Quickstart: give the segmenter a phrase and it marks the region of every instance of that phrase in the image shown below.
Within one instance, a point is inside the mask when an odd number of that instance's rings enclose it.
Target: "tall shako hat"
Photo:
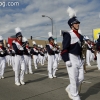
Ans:
[[[54,40],[53,36],[51,32],[48,32],[48,37],[49,35],[48,41],[53,40]]]
[[[37,45],[36,44],[36,42],[34,41],[32,41],[33,46]]]
[[[22,38],[22,35],[21,30],[18,26],[16,29],[15,27],[16,37],[17,37],[21,36]]]
[[[77,23],[80,24],[80,20],[79,22],[76,16],[76,11],[70,7],[68,7],[67,12],[69,15],[70,19],[68,20],[68,24],[71,28],[72,25]]]
[[[0,43],[3,43],[3,38],[4,37],[0,36]]]

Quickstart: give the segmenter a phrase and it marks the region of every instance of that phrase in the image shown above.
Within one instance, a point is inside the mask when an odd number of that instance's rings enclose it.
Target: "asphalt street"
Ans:
[[[17,86],[15,85],[14,80],[14,73],[11,66],[8,66],[6,67],[4,76],[5,78],[0,80],[0,100],[70,100],[65,90],[66,86],[69,84],[69,80],[66,68],[64,62],[60,62],[57,73],[57,78],[49,79],[47,75],[47,64],[46,64],[43,66],[39,65],[38,69],[36,70],[35,70],[33,65],[32,64],[33,68],[34,74],[29,74],[25,75],[25,85]],[[83,74],[85,75],[84,83],[83,81],[81,92],[80,94],[81,100],[100,100],[100,71],[98,70],[97,69],[96,63],[94,62],[91,67],[87,66],[87,73]]]

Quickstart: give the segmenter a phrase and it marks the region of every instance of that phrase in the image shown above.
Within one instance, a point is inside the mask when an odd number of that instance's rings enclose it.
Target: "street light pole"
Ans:
[[[41,16],[43,17],[47,17],[51,20],[52,28],[52,35],[53,33],[53,19],[51,17],[44,15]]]

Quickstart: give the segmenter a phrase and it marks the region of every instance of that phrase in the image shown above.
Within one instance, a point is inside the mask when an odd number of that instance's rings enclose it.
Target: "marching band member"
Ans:
[[[97,40],[96,46],[97,54],[97,66],[99,71],[100,69],[100,34],[99,37]]]
[[[43,46],[41,44],[40,55],[40,60],[42,67],[44,64],[44,53]]]
[[[7,53],[5,46],[4,48],[3,39],[1,35],[0,37],[0,79],[3,79],[4,77],[4,72],[6,65],[5,57]]]
[[[39,44],[38,47],[38,61],[36,62],[41,63],[41,59],[40,50],[41,48]]]
[[[45,46],[44,49],[44,61],[47,61],[47,51]]]
[[[95,45],[93,41],[91,41],[91,49],[92,47],[91,53],[92,51],[91,57],[91,61],[93,61],[94,63],[95,57]]]
[[[60,53],[56,40],[55,42],[55,46],[56,48],[55,55],[57,62],[58,65],[59,63],[59,51]]]
[[[24,45],[22,41],[22,35],[21,30],[19,27],[15,28],[16,36],[16,41],[12,43],[14,44],[12,45],[15,52],[15,85],[19,86],[21,82],[22,86],[23,85],[25,84],[24,79],[25,66],[24,55],[23,57],[24,50],[23,45]]]
[[[73,100],[81,100],[78,93],[78,88],[79,86],[82,82],[84,78],[84,74],[83,65],[82,61],[80,57],[81,56],[82,48],[81,46],[83,41],[83,37],[80,33],[79,35],[79,26],[80,22],[77,19],[75,15],[76,15],[75,11],[72,8],[68,7],[67,12],[69,13],[70,19],[69,18],[68,23],[69,27],[70,25],[71,31],[67,32],[61,32],[63,36],[63,41],[62,43],[63,49],[61,53],[63,61],[67,64],[66,65],[70,81],[70,84],[65,88],[67,89],[65,89],[68,94],[69,98]]]
[[[11,59],[12,63],[11,61],[12,64],[11,64],[14,72],[15,70],[15,52],[13,48],[13,46],[12,47],[11,55],[12,57],[11,56],[12,61]],[[13,41],[12,44],[13,45]]]
[[[92,51],[91,42],[88,38],[87,41],[87,45],[86,58],[86,62],[88,66],[91,66],[90,62],[91,60]]]
[[[27,38],[25,42],[26,42],[26,44],[24,48],[24,60],[25,60],[25,65],[26,65],[25,72],[27,75],[29,70],[29,74],[33,74],[33,71],[32,71],[32,62],[31,62],[31,48],[29,47],[29,42],[27,41]],[[28,70],[28,69],[30,69]]]
[[[35,69],[39,68],[37,67],[38,65],[38,48],[35,41],[31,42],[33,43],[33,49],[32,47],[31,52],[33,55],[33,60]]]
[[[49,39],[48,37],[49,44],[46,45],[46,47],[48,55],[48,74],[49,78],[53,79],[51,78],[55,77],[56,77],[56,76],[57,62],[55,58],[55,54],[56,48],[54,46],[54,38],[52,37],[52,33],[51,32],[47,33],[49,34]]]
[[[61,57],[61,53],[60,46],[58,46],[59,50],[59,59],[57,60],[61,61],[62,60]]]
[[[10,44],[7,44],[7,52],[6,59],[8,66],[11,66],[12,62],[11,64],[12,61],[11,56],[11,50],[12,52]]]

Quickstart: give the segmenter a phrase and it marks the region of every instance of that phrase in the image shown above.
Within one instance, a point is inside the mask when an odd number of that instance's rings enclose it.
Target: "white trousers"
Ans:
[[[11,55],[7,55],[6,57],[6,61],[9,67],[11,65],[12,63],[11,59],[12,61]]]
[[[46,61],[48,56],[47,57],[47,53],[45,53],[44,56],[44,61]]]
[[[4,74],[5,67],[6,65],[5,57],[0,57],[0,76],[1,78]]]
[[[33,60],[35,69],[37,69],[38,60],[38,56],[37,55],[33,55]]]
[[[59,54],[55,54],[56,59],[57,61],[57,65],[59,63]],[[59,66],[57,66],[57,67],[58,67]]]
[[[14,72],[15,70],[15,56],[12,56],[12,66]]]
[[[91,61],[95,62],[94,61],[95,56],[94,53],[91,52],[90,62]]]
[[[90,65],[91,57],[92,52],[89,50],[87,50],[86,55],[86,62],[89,66]]]
[[[62,60],[61,55],[59,52],[59,61]]]
[[[67,67],[68,75],[69,75],[70,83],[67,88],[69,88],[70,92],[73,97],[78,97],[79,96],[78,93],[78,87],[82,82],[84,78],[84,75],[83,64],[79,56],[76,56],[72,54],[69,54],[70,60],[72,64],[72,66],[71,67]],[[74,99],[73,98],[73,100],[74,100]],[[75,98],[75,100],[76,100],[76,99]]]
[[[41,65],[44,65],[44,56],[40,56],[41,60]]]
[[[55,76],[57,67],[57,61],[55,57],[55,55],[49,55],[48,53],[48,76],[51,76],[49,77],[54,76]]]
[[[100,71],[100,53],[97,53],[97,66]]]
[[[24,81],[24,78],[25,66],[24,56],[16,55],[15,56],[15,84],[17,82]]]
[[[31,57],[27,55],[24,55],[25,65],[25,73],[28,73],[28,69],[30,74],[32,71],[33,73],[32,68],[31,64],[32,66]]]

